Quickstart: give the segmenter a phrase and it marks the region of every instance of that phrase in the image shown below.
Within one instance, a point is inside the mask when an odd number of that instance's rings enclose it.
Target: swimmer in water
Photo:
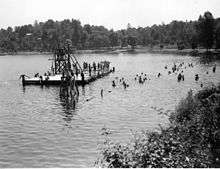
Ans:
[[[101,89],[101,96],[103,99],[103,89]]]

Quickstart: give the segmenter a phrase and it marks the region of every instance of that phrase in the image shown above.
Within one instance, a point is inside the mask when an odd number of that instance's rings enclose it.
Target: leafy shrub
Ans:
[[[161,128],[160,132],[142,132],[142,134],[136,134],[130,142],[126,144],[115,143],[109,138],[110,134],[107,129],[102,129],[106,138],[104,143],[101,148],[101,155],[96,164],[97,166],[106,167],[121,167],[125,168],[130,167],[154,167],[159,168],[164,167],[168,168],[169,167],[210,167],[216,157],[213,158],[213,153],[215,149],[216,143],[219,144],[216,140],[216,132],[220,130],[220,85],[216,87],[214,86],[203,90],[193,95],[192,91],[189,92],[186,98],[181,101],[177,107],[175,112],[169,115],[170,125],[166,128]]]

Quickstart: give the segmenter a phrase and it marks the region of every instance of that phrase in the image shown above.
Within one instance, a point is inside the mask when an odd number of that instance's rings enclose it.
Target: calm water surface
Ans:
[[[116,72],[84,87],[80,87],[80,97],[75,109],[68,105],[59,98],[59,87],[50,87],[30,86],[22,87],[21,83],[18,79],[20,75],[24,73],[31,76],[37,72],[44,73],[50,68],[49,55],[19,56],[0,56],[0,167],[92,167],[98,154],[97,146],[103,141],[101,134],[101,128],[106,127],[110,128],[113,132],[112,136],[114,140],[126,142],[131,135],[131,130],[135,131],[139,131],[143,129],[154,130],[158,128],[158,124],[166,125],[167,121],[166,116],[160,115],[159,111],[173,111],[181,98],[185,97],[189,89],[196,91],[201,89],[200,84],[206,86],[212,83],[217,84],[220,80],[220,61],[203,62],[201,59],[194,57],[170,55],[146,54],[121,54],[117,55],[97,54],[92,54],[88,55],[78,55],[79,62],[87,61],[88,62],[106,60],[111,61],[112,66],[116,66]],[[169,70],[174,62],[179,63],[183,62],[188,63],[193,63],[195,67],[184,69],[185,81],[178,83],[175,74],[169,75],[163,66],[168,65]],[[110,83],[116,77],[124,77],[130,86],[126,90],[116,81],[117,88],[113,88]],[[151,80],[143,84],[138,84],[134,79],[135,75],[142,72],[146,73]],[[194,82],[194,75],[198,73],[200,77],[198,82]],[[217,65],[216,74],[212,73],[212,68],[215,63]],[[100,96],[100,89],[104,89],[104,95],[103,100]],[[155,77],[159,72],[163,75],[159,78]],[[209,70],[209,74],[205,73]]]

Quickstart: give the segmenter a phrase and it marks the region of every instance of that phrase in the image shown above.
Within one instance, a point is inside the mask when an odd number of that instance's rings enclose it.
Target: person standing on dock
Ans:
[[[19,80],[21,77],[22,81],[22,84],[24,87],[25,83],[25,75],[23,74],[21,75],[20,76]]]
[[[81,77],[83,84],[84,82],[85,78],[84,80],[84,74],[85,73],[81,72]]]
[[[83,68],[84,70],[87,69],[87,63],[85,62],[83,62]]]
[[[97,63],[93,62],[93,68],[95,72],[96,70],[96,64]]]
[[[39,73],[37,73],[33,76],[35,77],[39,77]]]
[[[43,77],[41,76],[39,76],[40,82],[40,84],[43,84]]]
[[[91,76],[91,65],[89,63],[89,76]]]

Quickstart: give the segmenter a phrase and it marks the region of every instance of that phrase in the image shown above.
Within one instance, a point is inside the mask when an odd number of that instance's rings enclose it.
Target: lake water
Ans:
[[[98,154],[98,145],[104,140],[100,133],[103,127],[109,128],[113,131],[112,138],[115,140],[124,142],[128,141],[131,136],[132,131],[149,130],[156,130],[159,124],[165,125],[167,122],[167,117],[158,112],[173,111],[180,99],[185,97],[190,88],[196,91],[201,89],[200,84],[206,86],[213,83],[215,84],[220,81],[220,61],[214,61],[206,62],[197,57],[171,55],[149,54],[119,54],[115,55],[105,54],[90,54],[88,55],[79,55],[78,59],[81,63],[84,61],[90,62],[95,61],[110,60],[112,66],[115,66],[116,72],[83,87],[79,87],[80,93],[79,100],[75,108],[67,105],[59,96],[59,87],[50,87],[30,86],[22,87],[21,82],[18,78],[22,74],[33,76],[34,73],[38,72],[42,74],[50,68],[51,64],[47,59],[51,57],[50,55],[14,56],[0,56],[0,167],[93,167]],[[169,70],[174,63],[193,63],[195,67],[184,69],[185,81],[177,83],[177,78],[175,74],[168,75],[168,70],[163,68],[167,64]],[[116,77],[124,77],[130,86],[125,90],[116,79],[116,88],[112,87],[111,82]],[[140,85],[134,78],[136,74],[142,72],[151,79]],[[217,66],[216,73],[212,73],[212,68],[215,63]],[[196,83],[194,79],[195,74],[199,74],[200,78]],[[100,89],[104,89],[104,97],[100,98]],[[159,78],[156,77],[159,71],[163,75]],[[209,74],[205,74],[208,70]]]

